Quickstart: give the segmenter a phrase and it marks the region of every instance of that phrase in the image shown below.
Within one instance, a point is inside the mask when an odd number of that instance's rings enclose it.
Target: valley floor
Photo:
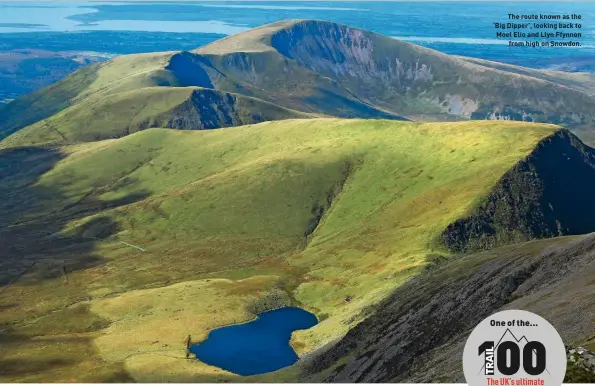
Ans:
[[[192,132],[160,129],[145,130],[119,139],[56,147],[36,146],[0,149],[0,194],[4,199],[0,205],[0,279],[5,283],[0,300],[0,380],[36,382],[231,382],[354,379],[352,362],[366,347],[356,347],[345,356],[340,345],[349,345],[355,335],[362,343],[376,336],[361,337],[359,327],[382,314],[383,301],[421,311],[446,284],[464,283],[475,270],[539,259],[548,247],[579,241],[581,236],[532,241],[481,253],[451,251],[443,242],[444,230],[459,219],[471,217],[506,173],[549,143],[568,140],[557,126],[511,122],[415,123],[379,120],[308,119],[270,122],[221,130]],[[273,306],[298,305],[316,314],[321,322],[316,327],[293,334],[291,344],[303,359],[294,366],[261,376],[241,377],[184,357],[184,339],[189,333],[196,342],[204,339],[212,328],[254,319],[254,310],[275,298]],[[560,330],[564,338],[591,345],[594,330],[591,298],[564,307],[565,298],[554,296],[561,312],[584,306],[580,328]],[[580,258],[586,273],[593,268],[593,258]],[[498,233],[491,242],[510,241],[509,235]],[[586,280],[584,291],[592,290],[593,282]],[[525,301],[523,308],[544,303]],[[445,380],[456,379],[456,367]]]

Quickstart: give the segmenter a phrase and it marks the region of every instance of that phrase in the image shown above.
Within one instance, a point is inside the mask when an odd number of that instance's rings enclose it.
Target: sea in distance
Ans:
[[[588,68],[595,55],[595,3],[591,2],[383,2],[360,1],[310,2],[281,1],[169,2],[0,2],[0,51],[28,48],[35,48],[59,51],[86,51],[106,53],[115,55],[141,52],[192,49],[222,37],[282,19],[310,19],[327,20],[365,29],[435,49],[450,54],[470,56],[542,68],[560,68],[572,70],[568,64],[581,63]],[[509,47],[507,38],[497,38],[494,23],[508,22],[508,13],[525,14],[581,14],[581,47],[543,48],[529,48]]]

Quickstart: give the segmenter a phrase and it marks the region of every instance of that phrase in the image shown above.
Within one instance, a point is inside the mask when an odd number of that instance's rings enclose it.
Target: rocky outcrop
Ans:
[[[264,312],[275,310],[280,308],[292,306],[295,302],[289,294],[285,291],[279,288],[274,288],[255,300],[249,303],[245,307],[246,311],[255,316],[257,316]]]
[[[507,244],[535,239],[574,234],[583,234],[595,230],[595,202],[592,198],[592,193],[595,189],[595,151],[581,143],[575,136],[564,129],[542,141],[526,159],[516,165],[502,177],[486,198],[474,209],[472,214],[449,225],[442,234],[439,241],[453,252],[465,252],[489,249]]]
[[[237,105],[237,97],[230,94],[221,93],[214,90],[202,90],[193,92],[190,99],[174,109],[163,127],[186,130],[198,130],[209,129],[261,122],[265,120],[263,114],[256,111],[242,119],[241,114]]]
[[[595,383],[595,353],[581,346],[575,348],[567,347],[566,350],[568,362],[567,367],[567,372],[565,380],[565,383]]]

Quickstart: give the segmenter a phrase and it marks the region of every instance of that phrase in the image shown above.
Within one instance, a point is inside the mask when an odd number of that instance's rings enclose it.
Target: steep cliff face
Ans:
[[[474,213],[451,224],[443,233],[440,241],[454,252],[476,251],[527,240],[573,234],[583,234],[595,229],[595,207],[592,194],[595,188],[595,151],[581,143],[576,137],[563,129],[540,143],[527,159],[521,162],[504,175],[488,196],[474,209]]]
[[[271,45],[281,54],[294,60],[300,65],[339,82],[368,102],[398,114],[411,117],[431,114],[435,118],[445,114],[465,119],[504,119],[558,123],[570,125],[580,125],[593,121],[593,114],[584,108],[585,104],[592,104],[590,96],[545,80],[541,77],[534,77],[518,72],[507,72],[448,55],[359,29],[327,22],[299,21],[271,35]]]
[[[423,88],[431,86],[435,72],[430,65],[420,62],[416,51],[416,47],[401,43],[389,38],[374,34],[358,29],[331,23],[320,23],[302,22],[280,31],[271,37],[271,45],[282,54],[294,60],[301,65],[314,71],[335,77],[355,78],[362,83],[380,81],[384,83],[395,91],[405,92],[412,88]],[[383,45],[392,46],[396,51],[389,54],[384,49]]]
[[[193,55],[186,52],[182,52],[172,56],[168,64],[165,69],[175,74],[179,84],[186,86],[194,86],[206,88],[214,88],[209,75],[205,67],[209,68],[209,64],[199,55]]]
[[[152,127],[162,127],[185,130],[196,130],[211,129],[257,123],[272,120],[308,117],[304,114],[290,110],[259,100],[211,90],[196,90],[189,99],[154,122]]]

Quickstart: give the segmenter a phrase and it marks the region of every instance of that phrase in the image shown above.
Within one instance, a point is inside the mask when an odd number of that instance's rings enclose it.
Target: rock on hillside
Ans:
[[[504,175],[490,193],[475,209],[472,214],[449,225],[442,235],[440,242],[453,252],[464,252],[488,249],[498,246],[540,238],[545,238],[571,234],[585,234],[595,229],[595,206],[591,205],[592,199],[591,193],[595,188],[595,151],[585,145],[568,131],[563,130],[541,142],[532,154]]]
[[[566,348],[568,363],[567,377],[564,382],[570,382],[591,383],[595,382],[595,353],[583,347],[572,348],[571,346]]]

